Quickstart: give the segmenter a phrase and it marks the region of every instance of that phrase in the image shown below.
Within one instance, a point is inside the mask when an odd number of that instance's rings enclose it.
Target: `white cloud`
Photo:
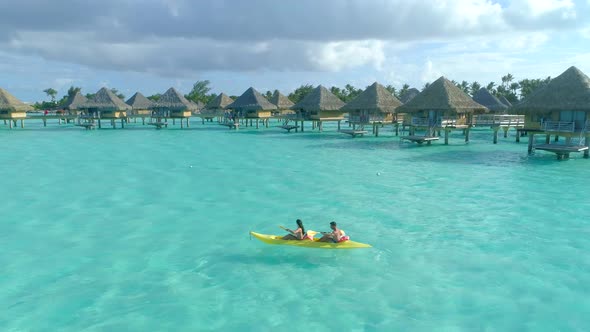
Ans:
[[[336,71],[367,65],[372,65],[377,69],[381,69],[385,58],[384,51],[384,42],[380,41],[348,41],[344,42],[333,42],[322,45],[316,49],[312,48],[307,52],[308,56],[313,63],[317,64],[318,68],[325,70]]]

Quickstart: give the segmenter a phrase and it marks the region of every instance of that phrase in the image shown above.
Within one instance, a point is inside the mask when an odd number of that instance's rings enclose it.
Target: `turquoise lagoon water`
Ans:
[[[87,131],[55,125],[44,128],[29,121],[25,130],[0,128],[2,175],[0,237],[0,331],[310,331],[561,331],[590,329],[590,217],[588,197],[590,161],[577,156],[561,163],[551,154],[526,155],[526,143],[514,144],[514,136],[491,145],[491,131],[476,130],[467,146],[459,133],[452,134],[450,147],[435,142],[432,146],[402,145],[391,133],[354,140],[329,128],[323,133],[286,133],[276,129],[230,131],[215,125],[194,124],[190,129],[171,128],[159,131],[133,124],[124,130]],[[374,245],[368,250],[335,251],[269,246],[249,237],[249,231],[281,233],[277,225],[293,226],[295,218],[302,218],[307,228],[323,230],[334,219],[356,240]]]

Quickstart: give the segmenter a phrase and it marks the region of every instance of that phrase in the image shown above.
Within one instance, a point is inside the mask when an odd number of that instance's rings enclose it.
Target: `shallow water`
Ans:
[[[589,330],[590,311],[590,215],[587,196],[590,162],[577,155],[567,161],[556,161],[554,155],[541,152],[528,157],[526,139],[517,145],[513,136],[491,145],[491,130],[476,130],[467,146],[459,132],[453,133],[450,146],[400,144],[389,130],[380,137],[350,138],[327,126],[325,132],[286,133],[276,129],[230,131],[218,126],[193,123],[190,129],[171,128],[160,131],[134,124],[125,129],[88,131],[52,124],[46,128],[30,120],[24,130],[0,127],[2,176],[0,234],[0,329],[4,331],[254,331],[279,330],[299,331],[484,330],[521,331]],[[354,240],[372,244],[374,249],[346,251],[318,250],[266,245],[249,237],[248,232],[281,233],[277,225],[294,226],[294,219],[301,218],[308,229],[327,230],[328,222],[335,219]]]

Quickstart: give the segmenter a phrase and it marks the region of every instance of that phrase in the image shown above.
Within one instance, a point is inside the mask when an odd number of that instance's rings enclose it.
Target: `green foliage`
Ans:
[[[264,95],[267,100],[270,100],[272,98],[273,94],[273,91],[272,93],[269,89]]]
[[[426,82],[428,83],[425,83],[422,89],[422,91],[426,90],[430,85],[430,83]]]
[[[385,86],[385,89],[389,91],[393,96],[399,99],[400,97],[396,88],[390,84],[390,85]]]
[[[362,89],[358,89],[353,86],[349,84],[347,84],[344,88],[332,87],[331,87],[330,91],[340,99],[345,102],[348,102],[352,100],[357,97],[361,92],[362,94],[363,90]]]
[[[93,97],[97,94],[92,93],[88,93],[84,96],[88,99],[94,98]]]
[[[471,83],[469,87],[470,93],[471,96],[475,95],[475,93],[481,89],[481,84],[476,81],[475,81]]]
[[[77,92],[81,92],[81,87],[77,87],[71,86],[70,87],[67,92],[67,94],[62,97],[57,103],[58,105],[62,105],[66,103],[69,97],[73,97]]]
[[[147,99],[151,100],[155,102],[159,101],[161,97],[161,94],[159,93],[149,96],[147,96]]]
[[[112,87],[110,91],[118,97],[119,99],[124,100],[125,100],[125,95],[124,95],[117,90],[118,89],[113,88]]]
[[[52,102],[55,102],[55,98],[58,92],[54,89],[53,88],[49,88],[42,91],[44,92],[50,97]]]
[[[211,94],[208,93],[211,91],[210,84],[210,80],[199,81],[195,82],[191,91],[185,97],[189,100],[195,102],[201,102],[206,104],[215,97]]]
[[[548,77],[544,79],[524,79],[518,82],[518,83],[520,87],[520,94],[522,99],[526,98],[536,90],[541,87],[547,84],[548,84],[552,77]]]
[[[311,92],[314,88],[311,84],[305,84],[307,85],[302,85],[289,95],[288,97],[292,102],[297,103],[302,100],[305,96]]]

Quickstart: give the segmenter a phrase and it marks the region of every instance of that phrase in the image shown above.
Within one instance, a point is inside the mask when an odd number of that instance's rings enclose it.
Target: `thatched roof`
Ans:
[[[223,93],[222,93],[208,103],[206,104],[205,108],[208,109],[224,109],[229,105],[235,101],[227,95]]]
[[[320,85],[309,93],[303,99],[290,108],[294,110],[315,111],[330,111],[339,110],[346,104],[326,88]]]
[[[571,111],[590,111],[590,80],[588,76],[575,67],[572,66],[559,76],[553,79],[546,85],[536,90],[532,94],[519,104],[513,106],[509,111],[520,112],[545,112],[566,110]]]
[[[293,106],[294,104],[288,97],[282,94],[277,90],[275,90],[271,99],[270,100],[271,103],[277,106],[278,109],[286,110]]]
[[[147,110],[153,108],[155,104],[153,101],[147,98],[142,94],[140,92],[136,92],[132,97],[128,99],[126,103],[136,110]]]
[[[65,109],[72,110],[77,110],[83,107],[80,107],[89,101],[88,100],[85,96],[84,96],[78,91],[73,95],[69,96],[65,103],[61,106]]]
[[[499,102],[501,102],[508,107],[511,107],[512,105],[513,104],[504,97],[505,96],[501,96],[497,98],[501,101]]]
[[[379,83],[375,82],[354,99],[341,108],[342,111],[361,110],[377,111],[383,113],[393,113],[397,107],[401,106],[403,104],[395,97],[383,86]]]
[[[405,104],[411,100],[419,94],[420,94],[420,91],[418,89],[414,88],[411,88],[406,91],[400,97],[400,101]]]
[[[33,110],[32,106],[26,104],[19,100],[7,91],[1,88],[0,89],[0,111],[19,112],[24,112]]]
[[[197,110],[197,106],[193,103],[188,100],[179,92],[175,88],[171,87],[165,93],[160,96],[159,100],[155,103],[155,107],[160,109],[181,110],[191,110],[189,111]]]
[[[86,103],[80,105],[79,108],[106,109],[110,110],[114,109],[120,111],[127,110],[131,110],[131,106],[126,104],[109,89],[102,87],[92,98],[88,99]]]
[[[462,113],[481,112],[487,111],[486,107],[472,100],[467,94],[457,87],[450,81],[441,76],[418,95],[408,102],[397,109],[397,113],[411,113],[421,111],[436,111]]]
[[[473,97],[473,100],[482,105],[486,107],[493,112],[502,112],[507,110],[508,106],[501,102],[497,97],[493,95],[485,88],[482,88],[476,92]]]
[[[231,104],[226,107],[232,109],[244,111],[274,110],[278,108],[275,105],[271,103],[261,94],[252,87],[248,89],[239,97]]]

